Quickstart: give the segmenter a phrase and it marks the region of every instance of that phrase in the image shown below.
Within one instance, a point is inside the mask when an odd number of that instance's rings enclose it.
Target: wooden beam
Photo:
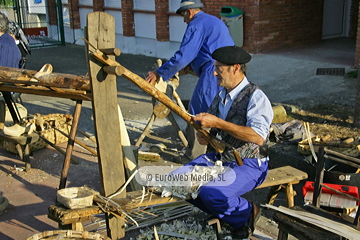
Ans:
[[[102,189],[102,195],[107,196],[114,194],[125,184],[125,178],[123,156],[121,144],[121,137],[119,117],[118,112],[116,79],[116,75],[107,74],[102,70],[103,65],[92,56],[90,46],[86,45],[87,55],[90,76],[91,90],[93,95],[92,102],[97,143],[97,148],[99,167],[101,177]],[[102,12],[94,12],[87,15],[87,23],[85,36],[90,44],[99,49],[115,48],[115,22],[114,17],[109,14]],[[124,221],[112,215],[106,215],[108,236],[112,239],[122,239],[125,235]],[[123,197],[127,196],[125,191],[116,197]],[[112,55],[109,59],[115,59]]]
[[[68,88],[89,91],[90,89],[90,84],[89,77],[85,76],[80,76],[71,74],[57,73],[49,73],[38,78],[45,83],[55,83],[64,88]],[[6,67],[0,67],[0,78],[4,79],[21,80],[28,81],[32,78],[30,76],[35,74],[38,71],[32,70],[12,68]]]

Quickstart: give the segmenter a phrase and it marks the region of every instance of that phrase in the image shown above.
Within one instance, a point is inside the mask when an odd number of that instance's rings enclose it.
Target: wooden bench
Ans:
[[[284,192],[286,195],[287,207],[294,207],[294,196],[296,196],[296,193],[293,188],[293,185],[299,183],[300,181],[308,178],[308,174],[302,171],[297,169],[290,166],[285,166],[277,168],[270,170],[266,179],[257,189],[268,187],[271,187],[267,196],[266,203],[272,204],[280,191]]]
[[[294,206],[294,197],[296,193],[293,189],[293,185],[308,177],[306,173],[290,166],[286,166],[282,167],[269,170],[269,174],[264,182],[259,188],[271,187],[266,200],[267,204],[272,204],[280,191],[285,191],[287,202],[287,206],[290,207]],[[48,209],[48,217],[53,220],[59,223],[59,227],[62,229],[70,229],[79,231],[83,231],[82,223],[91,219],[92,216],[103,212],[99,207],[95,206],[79,209],[69,209],[59,204],[60,205],[51,205]],[[139,207],[178,201],[174,198],[162,198],[154,196],[148,201],[144,200]],[[127,199],[134,199],[142,195],[142,191],[127,192]]]

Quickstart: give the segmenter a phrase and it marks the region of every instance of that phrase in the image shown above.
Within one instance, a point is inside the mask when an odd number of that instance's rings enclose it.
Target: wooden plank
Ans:
[[[55,97],[73,99],[80,100],[84,100],[88,101],[91,100],[91,93],[81,94],[77,94],[66,92],[56,92],[52,90],[48,89],[44,87],[26,87],[7,85],[0,85],[0,91],[16,92],[21,93],[31,94],[44,96]]]
[[[117,192],[122,187],[125,182],[125,177],[123,157],[121,142],[120,122],[119,122],[117,98],[116,76],[106,74],[102,69],[103,65],[95,59],[91,54],[91,47],[87,45],[91,88],[93,95],[92,104],[94,116],[95,129],[97,142],[99,167],[102,180],[103,195],[108,196]],[[94,12],[87,15],[87,40],[94,46],[99,49],[111,48],[115,48],[115,24],[114,17],[109,14],[102,12]],[[112,239],[119,239],[125,236],[124,225],[124,221],[113,216],[107,215],[107,224],[108,236]],[[125,197],[126,193],[125,191],[117,196],[120,197]],[[114,56],[110,56],[109,59],[114,59]]]
[[[307,173],[297,169],[290,166],[286,166],[282,167],[269,170],[268,176],[267,177],[263,184],[256,188],[262,188],[279,185],[287,183],[297,183],[301,180],[309,178],[308,177]]]
[[[355,240],[359,239],[360,232],[354,228],[349,224],[345,224],[323,217],[304,211],[298,211],[282,207],[277,207],[270,205],[266,204],[264,206],[275,210],[287,215],[301,220],[307,223],[323,229],[327,231],[346,238],[350,239]],[[320,239],[318,238],[309,238],[312,239]]]
[[[121,143],[123,152],[125,171],[127,179],[129,179],[132,175],[138,168],[138,164],[134,154],[134,150],[131,144],[130,140],[123,117],[120,106],[118,104],[118,111],[120,124],[121,138]],[[142,186],[137,182],[135,178],[133,178],[130,183],[131,189],[134,191],[143,189],[142,188]]]

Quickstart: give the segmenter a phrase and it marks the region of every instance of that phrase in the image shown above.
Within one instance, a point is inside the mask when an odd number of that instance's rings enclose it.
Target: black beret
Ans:
[[[251,59],[251,55],[249,54],[244,50],[240,47],[236,46],[225,46],[227,47],[223,47],[219,48],[212,53],[212,58],[218,61],[227,65],[240,64],[246,63],[250,61]]]

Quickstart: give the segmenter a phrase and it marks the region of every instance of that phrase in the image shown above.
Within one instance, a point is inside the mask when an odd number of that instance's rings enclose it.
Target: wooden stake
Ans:
[[[77,99],[76,103],[72,125],[69,136],[65,157],[61,174],[59,189],[62,189],[66,187],[66,183],[69,169],[70,165],[70,161],[72,154],[72,152],[74,145],[76,134],[76,130],[78,126],[80,115],[82,105],[82,101]]]

